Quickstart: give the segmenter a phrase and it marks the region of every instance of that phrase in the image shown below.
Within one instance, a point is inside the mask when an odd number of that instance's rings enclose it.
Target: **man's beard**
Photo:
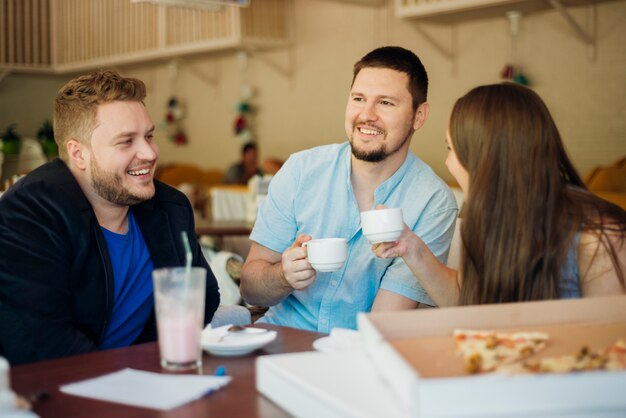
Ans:
[[[121,177],[117,174],[107,172],[100,167],[95,159],[92,159],[91,170],[91,186],[98,195],[104,199],[112,203],[123,206],[128,206],[137,204],[148,199],[152,198],[153,194],[149,196],[139,196],[132,193],[124,187]]]
[[[358,149],[355,147],[353,137],[350,137],[350,141],[351,151],[355,158],[362,161],[371,162],[375,163],[380,162],[384,160],[389,156],[397,152],[409,141],[415,131],[411,128],[409,128],[407,134],[402,142],[394,149],[390,151],[387,151],[386,143],[383,141],[379,148],[375,150],[367,151]],[[353,129],[356,129],[356,125]],[[387,134],[385,133],[385,139]]]

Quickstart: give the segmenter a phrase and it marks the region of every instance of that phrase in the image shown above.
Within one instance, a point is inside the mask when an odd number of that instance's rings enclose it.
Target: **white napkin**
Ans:
[[[163,410],[169,410],[201,397],[224,386],[230,382],[231,377],[225,376],[182,375],[164,374],[142,371],[128,368],[116,372],[91,379],[61,386],[60,391],[68,394],[152,409]]]

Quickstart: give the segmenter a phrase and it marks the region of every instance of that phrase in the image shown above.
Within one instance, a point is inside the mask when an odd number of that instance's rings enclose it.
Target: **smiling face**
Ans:
[[[85,173],[90,189],[87,194],[117,205],[126,206],[150,199],[154,194],[154,172],[159,152],[157,146],[153,141],[154,125],[143,104],[135,101],[114,101],[99,105],[97,112],[97,124],[92,134],[90,145],[84,145],[85,163]]]
[[[426,118],[428,104],[424,103],[415,111],[412,104],[412,97],[407,88],[408,76],[404,73],[395,70],[384,68],[368,67],[362,69],[355,78],[348,101],[345,114],[345,129],[352,148],[353,155],[360,160],[372,162],[379,162],[400,151],[405,156],[414,131],[422,125]]]

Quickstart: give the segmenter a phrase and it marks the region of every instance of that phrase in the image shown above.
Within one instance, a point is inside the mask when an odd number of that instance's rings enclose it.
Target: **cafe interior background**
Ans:
[[[157,126],[156,140],[161,150],[160,164],[193,164],[203,169],[224,170],[239,158],[241,144],[250,138],[257,142],[261,161],[271,158],[284,161],[292,153],[319,145],[344,141],[343,115],[351,81],[353,64],[368,51],[381,45],[399,45],[415,51],[425,64],[430,78],[429,97],[431,112],[426,125],[415,134],[410,148],[447,181],[453,181],[444,164],[446,152],[444,137],[449,114],[456,99],[476,85],[499,82],[513,75],[539,93],[551,111],[575,166],[584,176],[595,167],[609,165],[626,155],[626,0],[592,1],[554,0],[464,1],[472,7],[457,7],[459,0],[251,0],[237,6],[220,4],[211,9],[172,6],[128,0],[0,0],[0,133],[12,124],[23,138],[35,138],[44,121],[51,118],[53,98],[67,80],[96,68],[115,68],[124,75],[143,79],[148,90],[145,104]],[[512,10],[522,11],[517,17],[506,14]],[[507,65],[513,65],[514,71],[506,74]]]

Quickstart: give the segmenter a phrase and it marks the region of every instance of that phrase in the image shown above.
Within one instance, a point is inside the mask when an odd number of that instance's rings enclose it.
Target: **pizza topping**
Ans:
[[[501,364],[508,364],[533,355],[545,346],[549,336],[544,333],[501,333],[493,331],[455,330],[454,337],[457,352],[464,358],[467,372],[477,373],[495,370]]]
[[[482,364],[482,359],[481,355],[477,353],[472,353],[466,360],[466,368],[468,372],[473,373],[477,373],[481,370]]]
[[[621,339],[609,347],[596,351],[590,350],[588,346],[582,346],[576,353],[539,359],[530,358],[535,354],[542,350],[547,344],[549,338],[548,334],[539,332],[525,332],[505,333],[493,331],[475,330],[455,330],[453,336],[457,353],[463,357],[467,373],[477,373],[495,371],[502,373],[537,373],[570,372],[593,370],[626,370],[626,339]]]
[[[517,364],[501,365],[495,369],[498,372],[511,374],[526,373],[557,373],[578,372],[594,370],[626,370],[626,340],[619,340],[610,347],[596,351],[591,351],[587,346],[583,346],[577,353],[540,359],[528,360]]]

